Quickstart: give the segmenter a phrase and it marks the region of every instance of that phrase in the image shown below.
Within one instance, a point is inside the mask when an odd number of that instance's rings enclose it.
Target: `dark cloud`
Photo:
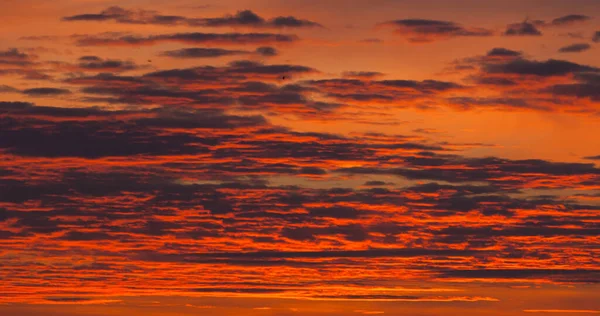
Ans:
[[[390,248],[387,249],[351,250],[341,251],[271,251],[249,252],[199,253],[187,255],[189,261],[193,262],[198,259],[207,258],[249,258],[253,259],[286,258],[366,258],[389,257],[408,257],[431,256],[455,256],[460,257],[486,253],[485,251],[467,250],[437,249],[430,249]]]
[[[42,130],[35,127],[16,123],[14,128],[10,121],[2,120],[1,124],[5,132],[0,143],[1,147],[14,154],[28,156],[36,156],[57,157],[61,156],[95,158],[109,156],[150,155],[162,155],[179,153],[184,154],[198,153],[208,150],[203,146],[195,146],[203,141],[187,135],[171,135],[160,137],[149,131],[140,127],[135,130],[136,126],[113,123],[95,122],[78,123],[74,122],[65,122],[55,125],[53,129]]]
[[[514,51],[509,49],[503,48],[493,48],[492,50],[488,51],[487,56],[494,57],[518,57],[522,56],[522,52]]]
[[[195,18],[172,15],[164,15],[160,14],[156,11],[142,10],[131,10],[122,8],[117,6],[112,6],[96,14],[81,14],[62,18],[63,21],[113,21],[118,23],[137,24],[178,25],[213,27],[221,27],[225,26],[234,27],[277,28],[321,27],[321,25],[315,22],[290,16],[279,16],[268,20],[249,10],[238,11],[237,14],[214,18]]]
[[[106,111],[96,107],[78,108],[69,108],[45,106],[36,106],[35,104],[27,102],[4,102],[0,101],[0,111],[3,115],[21,117],[27,117],[46,116],[55,120],[66,119],[81,119],[89,117],[95,117],[99,119],[103,117],[109,117],[121,114],[127,114],[127,111]]]
[[[542,236],[546,237],[559,236],[567,236],[571,235],[582,236],[592,236],[597,235],[598,227],[584,228],[562,228],[543,226],[536,226],[540,224],[532,223],[531,224],[514,227],[480,227],[476,228],[454,227],[449,227],[439,231],[440,234],[447,235],[457,235],[484,238],[488,238],[500,236],[506,237],[525,236]],[[550,223],[553,224],[565,224],[563,223]],[[582,223],[575,223],[580,225]]]
[[[79,58],[77,66],[77,70],[87,71],[106,72],[119,72],[139,69],[140,67],[136,65],[133,61],[126,61],[111,59],[104,59],[97,56],[83,56]]]
[[[349,225],[345,225],[329,227],[287,227],[282,230],[281,235],[286,238],[302,241],[309,240],[313,240],[321,236],[343,235],[346,240],[351,241],[363,241],[368,239],[368,232],[362,225],[354,224]]]
[[[374,181],[368,181],[363,184],[366,186],[384,186],[389,185],[394,183],[383,182],[385,181],[372,180]]]
[[[140,10],[130,10],[122,8],[118,6],[112,6],[96,14],[83,14],[65,17],[62,18],[63,21],[110,21],[110,20],[121,23],[138,24],[155,24],[174,25],[185,21],[186,18],[179,16],[159,15],[156,11]]]
[[[596,73],[586,72],[588,73],[578,73],[574,75],[575,83],[555,84],[544,89],[541,91],[550,93],[556,96],[566,96],[580,98],[588,98],[594,101],[600,100],[600,74]]]
[[[441,272],[443,276],[448,277],[475,278],[503,278],[512,279],[533,278],[543,276],[553,278],[564,281],[572,282],[596,283],[600,282],[600,271],[596,270],[582,269],[484,269],[480,270],[453,270]]]
[[[255,54],[266,57],[277,56],[277,50],[272,47],[258,47],[255,51],[235,50],[231,50],[219,48],[185,48],[176,50],[168,51],[161,53],[162,56],[165,56],[177,58],[215,58],[227,56],[234,56]]]
[[[32,65],[34,60],[36,56],[28,54],[19,50],[20,49],[12,48],[4,51],[0,51],[0,65],[18,66],[22,67]]]
[[[222,80],[224,81],[228,79],[238,81],[248,79],[252,76],[266,76],[274,79],[278,79],[283,75],[291,76],[296,75],[315,73],[318,71],[309,67],[297,65],[278,64],[272,65],[267,65],[259,62],[246,60],[239,60],[230,63],[225,67],[214,67],[210,66],[193,68],[165,70],[145,74],[143,78],[169,80],[194,81],[207,81]]]
[[[592,42],[600,43],[600,31],[599,31],[595,32],[595,33],[592,39],[594,41]]]
[[[557,96],[567,96],[579,98],[588,98],[594,101],[600,101],[600,84],[595,83],[591,83],[581,82],[582,83],[566,84],[557,84],[542,90],[543,92],[547,92]]]
[[[282,16],[274,18],[268,23],[276,27],[321,27],[323,26],[318,23],[307,20],[298,19],[292,16]]]
[[[593,160],[600,160],[600,155],[596,156],[592,156],[584,157],[584,159]]]
[[[178,58],[213,58],[227,56],[249,54],[249,51],[231,50],[224,49],[218,48],[186,48],[182,49],[164,52],[160,55]]]
[[[384,75],[385,74],[379,72],[365,71],[347,71],[342,74],[343,77],[350,78],[367,79],[379,77]]]
[[[0,77],[5,75],[10,76],[20,76],[21,79],[26,80],[31,80],[46,81],[54,79],[52,76],[44,72],[29,68],[17,69],[13,68],[11,69],[0,69]]]
[[[557,18],[553,20],[552,20],[550,24],[554,26],[566,26],[578,23],[587,21],[591,19],[591,17],[583,15],[575,14],[570,14],[572,15],[568,15]]]
[[[217,111],[182,111],[159,109],[136,112],[112,112],[90,108],[86,109],[39,107],[26,103],[13,102],[9,103],[3,102],[0,106],[1,113],[9,116],[0,120],[3,132],[0,138],[0,147],[14,154],[30,156],[46,156],[50,157],[65,156],[94,158],[110,156],[149,155],[160,155],[180,153],[200,153],[208,151],[209,146],[219,143],[217,138],[196,136],[182,133],[161,134],[155,129],[166,128],[203,129],[230,129],[265,125],[265,119],[259,116],[242,116],[226,115]],[[23,116],[57,118],[63,118],[55,122],[43,120],[18,120],[14,119]],[[78,121],[73,119],[85,117],[96,118],[96,120]],[[130,117],[130,120],[119,120],[119,116]]]
[[[433,80],[425,80],[421,81],[411,80],[373,80],[369,78],[359,78],[357,79],[345,78],[339,79],[332,79],[312,80],[304,82],[323,94],[327,96],[343,102],[384,102],[388,103],[394,101],[402,102],[403,101],[433,98],[442,93],[465,89],[465,86],[452,82]]]
[[[430,42],[439,39],[468,36],[493,36],[493,31],[481,28],[468,28],[454,22],[434,20],[418,19],[403,19],[381,23],[385,26],[390,26],[394,28],[396,33],[405,37],[412,42]]]
[[[318,208],[312,208],[308,209],[310,215],[316,217],[321,217],[342,218],[357,218],[360,212],[357,209],[349,207],[320,207]]]
[[[421,300],[422,296],[366,293],[389,286],[390,276],[409,282],[427,280],[469,282],[476,278],[530,279],[534,283],[597,281],[597,275],[584,268],[590,266],[589,250],[598,234],[597,195],[594,191],[600,179],[598,164],[489,157],[478,158],[461,150],[486,144],[461,144],[442,139],[420,122],[406,128],[422,134],[366,133],[333,129],[329,132],[301,132],[271,123],[256,112],[297,128],[312,130],[315,122],[350,121],[375,125],[388,122],[381,111],[406,107],[448,106],[460,108],[546,109],[543,103],[582,97],[599,100],[600,69],[562,60],[533,61],[520,51],[497,47],[462,62],[470,67],[464,81],[394,79],[373,71],[351,71],[332,78],[314,68],[285,62],[270,64],[257,61],[279,54],[271,45],[295,41],[298,37],[277,33],[180,33],[140,36],[123,33],[72,36],[83,45],[170,45],[162,55],[175,58],[244,57],[229,63],[190,65],[172,69],[161,67],[162,59],[142,65],[90,52],[73,62],[41,61],[30,53],[42,50],[7,50],[3,55],[6,74],[23,76],[33,70],[55,76],[51,84],[11,83],[0,90],[52,97],[59,103],[63,84],[74,93],[66,106],[41,106],[22,101],[0,102],[0,224],[9,293],[37,298],[37,302],[73,303],[97,300],[70,296],[64,289],[79,288],[82,296],[115,289],[126,295],[163,289],[170,293],[283,293],[290,290],[297,297],[391,300]],[[310,26],[312,22],[290,17],[264,18],[250,11],[212,19],[162,15],[156,12],[113,7],[99,13],[65,17],[73,21],[113,21],[118,23],[187,26],[198,25],[281,28]],[[401,19],[390,24],[413,42],[468,36],[490,36],[492,31],[442,21]],[[32,289],[56,284],[62,285],[51,291],[31,295]],[[334,285],[336,293],[316,294],[312,291]],[[544,271],[508,268],[529,266],[533,261]],[[215,44],[251,44],[248,49]],[[550,269],[569,266],[581,273]],[[563,17],[562,26],[579,19]],[[152,69],[123,75],[121,71]],[[275,274],[286,276],[275,281],[268,279]],[[150,282],[135,282],[151,274]]]
[[[589,175],[595,178],[600,174],[600,170],[592,164],[566,163],[558,163],[541,160],[510,160],[495,158],[476,158],[470,159],[439,155],[433,155],[429,157],[413,157],[405,161],[407,168],[376,168],[358,167],[337,169],[337,172],[356,175],[367,174],[379,175],[384,174],[395,175],[410,179],[445,181],[452,183],[482,181],[508,187],[514,187],[529,182],[524,178],[519,178],[518,175],[525,172],[536,173],[552,176],[562,176]],[[517,176],[508,182],[498,180],[495,172],[499,172],[507,176]],[[467,168],[450,169],[443,168],[450,165],[463,165]]]
[[[108,234],[104,232],[89,232],[73,231],[69,231],[60,237],[60,239],[64,240],[75,241],[88,241],[105,240],[109,240],[113,238]]]
[[[318,23],[307,20],[299,19],[292,16],[281,16],[266,20],[250,10],[242,10],[244,11],[239,11],[234,15],[227,15],[223,17],[215,18],[194,19],[190,24],[192,25],[213,27],[232,26],[258,27],[261,28],[267,27],[268,28],[278,28],[287,27],[291,28],[308,27],[322,27]]]
[[[236,73],[240,73],[255,74],[290,74],[313,73],[318,72],[314,69],[309,67],[297,65],[265,65],[261,63],[253,61],[245,61],[237,61],[230,63],[231,70]]]
[[[540,24],[534,22],[524,21],[525,22],[510,24],[508,25],[504,35],[511,36],[541,36],[542,32],[536,27]]]
[[[599,100],[597,90],[600,80],[597,79],[600,69],[591,65],[579,64],[571,61],[554,59],[544,60],[536,60],[528,59],[519,52],[498,48],[490,51],[485,55],[471,57],[456,61],[452,65],[452,70],[466,73],[464,81],[478,85],[494,87],[500,94],[494,97],[476,98],[466,95],[454,95],[449,98],[450,104],[464,110],[472,109],[481,106],[488,106],[499,108],[517,108],[541,111],[563,111],[566,106],[575,107],[582,111],[591,111],[589,103],[577,102],[577,98],[588,98],[594,101]],[[587,44],[582,44],[564,49],[571,51],[587,48]],[[531,84],[535,77],[536,83],[535,87]]]
[[[574,44],[563,47],[559,49],[559,52],[564,53],[576,53],[585,51],[591,49],[591,45],[590,45],[586,43],[576,43],[578,44]]]
[[[258,47],[255,52],[262,56],[267,57],[275,56],[278,55],[278,51],[274,48],[272,47],[265,46],[261,47]]]
[[[304,115],[312,115],[318,112],[334,110],[343,105],[333,102],[315,100],[307,95],[311,88],[300,84],[283,84],[282,79],[294,79],[301,76],[320,73],[315,69],[300,65],[278,64],[270,64],[249,60],[239,60],[220,67],[208,66],[180,69],[169,69],[152,72],[137,76],[119,76],[105,73],[92,76],[78,76],[65,80],[69,83],[83,86],[81,92],[85,93],[89,101],[100,101],[118,104],[152,104],[161,105],[166,103],[178,107],[213,108],[228,109],[232,108],[248,110],[271,109],[287,110]],[[200,83],[206,84],[207,89],[197,89]]]
[[[259,16],[255,13],[249,10],[242,10],[244,11],[239,11],[234,15],[229,15],[224,17],[218,18],[201,19],[198,22],[199,25],[215,27],[222,26],[246,26],[248,25],[253,26],[262,25],[266,23],[265,19]]]
[[[531,75],[543,77],[558,76],[562,76],[579,72],[595,72],[600,71],[600,69],[595,67],[579,64],[567,61],[551,59],[546,61],[536,61],[524,59],[517,59],[504,63],[484,65],[484,70],[489,73],[497,73],[521,75]]]
[[[26,89],[21,92],[29,96],[39,97],[46,96],[56,96],[70,94],[70,90],[66,89],[56,88],[42,87],[44,88],[36,88]]]
[[[299,40],[297,36],[293,35],[266,33],[201,33],[196,32],[192,33],[181,33],[145,36],[125,35],[103,34],[94,36],[92,35],[77,35],[73,36],[78,46],[100,46],[123,45],[139,46],[140,45],[152,45],[164,42],[177,42],[194,45],[201,44],[225,44],[232,45],[255,44],[290,43]]]

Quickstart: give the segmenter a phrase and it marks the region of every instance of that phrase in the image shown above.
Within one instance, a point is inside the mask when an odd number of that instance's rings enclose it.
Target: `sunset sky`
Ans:
[[[453,315],[600,315],[600,1],[596,0],[169,0],[0,0],[0,315],[255,316],[379,315],[422,316]]]

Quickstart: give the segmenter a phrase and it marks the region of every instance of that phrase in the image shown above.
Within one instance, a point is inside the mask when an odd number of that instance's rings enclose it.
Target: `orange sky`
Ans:
[[[371,1],[204,1],[4,0],[0,6],[0,250],[0,314],[21,315],[573,315],[599,314],[600,152],[600,66],[596,51],[600,41],[600,2],[595,0],[477,1],[473,0]]]

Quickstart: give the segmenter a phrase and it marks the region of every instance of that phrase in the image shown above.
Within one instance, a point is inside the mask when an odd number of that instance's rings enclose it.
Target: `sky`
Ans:
[[[163,0],[4,0],[0,1],[0,223],[0,315],[46,315],[283,315],[421,315],[600,315],[600,31],[600,1],[594,0],[419,0],[223,0],[219,1]]]

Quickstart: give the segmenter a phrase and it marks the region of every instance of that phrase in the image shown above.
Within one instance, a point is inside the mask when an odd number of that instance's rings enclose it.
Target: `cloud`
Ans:
[[[4,131],[0,145],[7,151],[18,155],[55,157],[59,156],[96,158],[110,156],[124,156],[140,154],[155,155],[198,153],[206,152],[208,146],[217,140],[178,133],[159,135],[155,129],[160,128],[221,129],[241,128],[266,124],[264,118],[257,116],[230,116],[217,111],[183,111],[160,109],[140,111],[127,111],[119,112],[103,111],[96,108],[75,108],[71,109],[35,106],[29,103],[1,102],[0,113],[14,117],[38,117],[38,120],[24,120],[13,123],[9,120],[0,121]],[[37,124],[47,124],[47,129],[40,128]],[[77,122],[77,118],[91,118]],[[42,95],[49,95],[45,91]]]
[[[105,240],[109,240],[113,238],[108,234],[104,232],[91,232],[73,231],[69,231],[60,237],[60,239],[64,240],[75,241],[90,241]]]
[[[591,47],[589,44],[585,43],[576,43],[578,44],[574,44],[563,47],[559,49],[559,52],[564,53],[577,53],[585,51],[591,49]]]
[[[165,42],[176,42],[195,45],[200,44],[215,44],[234,45],[257,44],[290,43],[298,40],[298,36],[292,35],[265,33],[201,33],[195,32],[193,33],[180,33],[157,35],[144,36],[126,35],[103,34],[99,35],[77,35],[73,36],[78,46],[112,46],[116,45],[127,46],[153,45]]]
[[[231,62],[226,67],[214,67],[210,66],[180,69],[175,69],[158,71],[145,74],[140,79],[151,82],[162,81],[168,82],[179,81],[180,83],[189,82],[213,81],[220,80],[222,85],[226,85],[232,83],[239,83],[249,79],[278,80],[283,76],[290,76],[317,73],[318,71],[312,68],[298,65],[278,64],[269,65],[258,62],[247,60],[239,60]],[[271,89],[271,93],[279,89]]]
[[[300,27],[322,27],[318,23],[307,20],[299,19],[292,16],[281,16],[273,18],[268,21],[250,10],[242,10],[244,11],[239,11],[234,15],[227,15],[223,17],[215,18],[206,18],[194,20],[192,24],[195,25],[213,27],[232,26],[268,27],[272,28],[293,27],[297,28]]]
[[[594,235],[595,228],[582,228],[578,229],[543,227],[538,227],[524,226],[522,227],[513,227],[504,229],[497,227],[465,228],[459,227],[449,227],[439,232],[440,234],[447,235],[452,235],[478,237],[488,238],[494,236],[545,236],[545,237],[574,235],[579,236],[590,236]]]
[[[577,14],[570,14],[572,15],[568,15],[553,19],[550,24],[553,26],[567,26],[575,24],[582,22],[585,22],[591,19],[591,17],[583,15]]]
[[[235,50],[231,50],[219,48],[185,48],[176,50],[168,51],[161,53],[162,56],[165,56],[177,58],[215,58],[229,56],[235,56],[256,54],[260,56],[269,57],[277,55],[277,49],[270,47],[258,47],[255,51]]]
[[[577,61],[535,59],[514,47],[489,46],[481,55],[457,60],[455,77],[403,78],[368,70],[337,73],[287,61],[278,45],[299,41],[298,36],[282,34],[289,27],[305,25],[306,21],[289,17],[264,18],[251,12],[196,20],[183,16],[166,16],[154,11],[115,9],[71,19],[120,22],[110,28],[138,28],[136,24],[151,24],[147,30],[175,26],[173,33],[109,33],[64,37],[82,45],[110,45],[98,49],[119,54],[105,56],[93,47],[73,48],[74,55],[31,49],[4,50],[0,74],[22,78],[6,78],[3,99],[0,103],[0,237],[3,241],[2,265],[8,268],[7,293],[0,302],[87,303],[108,295],[130,296],[150,293],[201,297],[269,297],[351,301],[457,302],[496,301],[488,296],[444,296],[431,283],[471,284],[500,281],[515,284],[587,283],[598,279],[585,247],[596,244],[599,165],[547,159],[514,159],[473,155],[478,152],[492,153],[486,143],[456,143],[421,122],[400,122],[386,113],[427,109],[429,114],[457,110],[569,111],[587,113],[597,105],[600,69]],[[490,31],[442,21],[404,20],[387,26],[402,29],[405,38],[423,40],[492,35]],[[276,29],[274,33],[184,33],[192,24],[210,21],[224,27]],[[237,59],[157,60],[151,63],[129,46],[157,44],[155,51],[172,58],[233,58]],[[373,131],[390,122],[408,134],[363,132],[352,124],[368,124]],[[34,84],[20,79],[36,72],[52,82]],[[389,288],[390,278],[402,284],[421,284],[418,289]],[[23,101],[28,95],[47,96],[44,106]],[[71,296],[75,287],[89,299]],[[128,59],[124,52],[131,52],[143,61]],[[116,53],[111,45],[130,45]],[[281,53],[276,62],[260,62]],[[55,58],[61,61],[47,61],[33,54]],[[330,128],[331,121],[348,127]],[[568,267],[577,273],[553,268]],[[135,282],[144,276],[148,282]]]
[[[185,21],[185,18],[180,16],[164,15],[159,15],[156,11],[140,10],[129,10],[116,6],[112,6],[96,14],[83,14],[65,17],[62,18],[63,21],[107,21],[112,20],[119,23],[140,24],[157,24],[174,25]]]
[[[509,24],[505,30],[504,35],[509,36],[541,36],[542,32],[538,30],[537,26],[541,25],[540,23],[525,21],[519,23]]]
[[[470,95],[456,93],[447,98],[448,104],[462,110],[468,110],[483,106],[496,108],[532,110],[539,111],[566,111],[575,110],[593,113],[595,107],[593,102],[598,101],[598,94],[595,92],[599,85],[598,75],[600,68],[565,60],[556,59],[536,60],[525,57],[522,53],[502,48],[489,50],[487,54],[454,61],[448,69],[453,73],[464,74],[464,81],[471,84],[465,91],[473,91],[483,89],[494,89],[494,94],[486,97],[474,97]],[[588,99],[584,103],[581,99]]]
[[[69,94],[72,92],[71,91],[67,89],[55,88],[44,87],[42,88],[36,88],[26,89],[21,92],[29,96],[39,97],[50,96],[56,96]]]
[[[113,59],[105,59],[95,56],[87,55],[89,56],[83,56],[78,59],[78,64],[74,67],[76,71],[77,70],[84,71],[107,72],[119,72],[139,69],[140,67],[136,65],[133,61],[125,61]]]
[[[600,31],[599,31],[595,32],[595,33],[592,39],[593,42],[600,43]]]
[[[504,48],[494,48],[488,52],[486,56],[493,57],[521,57],[522,53],[520,52]]]
[[[577,14],[570,14],[554,19],[548,23],[548,22],[541,20],[526,20],[522,22],[518,23],[509,24],[505,30],[504,35],[511,36],[541,36],[542,32],[538,28],[553,27],[565,27],[580,23],[587,21],[591,19],[591,17],[583,15]]]
[[[465,89],[463,85],[457,83],[445,81],[431,80],[415,81],[417,80],[373,80],[370,78],[364,78],[364,73],[362,77],[355,79],[348,78],[313,80],[307,81],[304,83],[316,89],[321,93],[340,102],[344,102],[360,104],[375,102],[388,103],[395,102],[397,103],[410,100],[416,101],[434,99],[445,93],[451,93]],[[415,107],[418,103],[413,102],[409,104]]]
[[[357,167],[336,169],[336,172],[346,174],[363,175],[367,174],[380,175],[395,175],[410,179],[442,181],[457,183],[468,181],[487,182],[492,184],[515,188],[521,187],[523,185],[528,186],[529,180],[518,176],[519,174],[528,170],[533,173],[544,174],[548,176],[563,176],[588,175],[595,178],[600,172],[593,164],[561,163],[557,163],[541,160],[504,160],[497,158],[478,158],[470,159],[432,154],[424,157],[415,157],[405,160],[405,168],[377,168]],[[505,176],[508,181],[498,179],[490,169],[492,165]],[[464,166],[460,168],[449,168],[446,166],[459,166]]]
[[[34,60],[37,57],[21,51],[15,48],[11,48],[4,51],[0,51],[0,66],[5,65],[22,67],[32,65]]]
[[[90,100],[119,104],[162,105],[168,104],[179,107],[210,108],[248,110],[261,110],[275,109],[301,115],[315,115],[320,112],[332,111],[343,105],[333,102],[314,98],[307,95],[311,88],[296,84],[292,80],[304,76],[319,74],[318,70],[306,66],[286,64],[270,64],[249,60],[237,60],[220,67],[207,66],[179,69],[168,69],[151,72],[137,76],[126,76],[103,73],[92,76],[74,76],[65,80],[69,84],[82,86],[81,91]],[[198,84],[204,84],[206,89],[198,89]]]
[[[562,76],[579,72],[598,72],[600,69],[595,67],[575,63],[567,61],[551,59],[544,61],[538,61],[523,59],[515,59],[505,63],[495,64],[489,64],[484,66],[484,70],[492,74],[496,73],[520,75],[529,75],[543,77]]]
[[[493,300],[470,296],[402,295],[377,288],[384,282],[356,277],[342,282],[354,284],[349,291],[328,291],[327,286],[339,284],[338,276],[319,273],[330,269],[357,275],[373,269],[402,269],[401,281],[431,279],[468,282],[474,279],[506,277],[516,283],[524,276],[532,282],[579,282],[594,275],[579,268],[581,275],[559,272],[492,272],[488,278],[467,270],[504,270],[509,266],[534,259],[558,265],[566,261],[553,250],[565,242],[587,238],[597,229],[592,216],[596,208],[553,197],[536,197],[522,187],[563,175],[572,181],[580,176],[594,184],[598,170],[589,164],[569,164],[544,161],[462,157],[439,146],[437,154],[420,150],[430,144],[406,137],[379,134],[343,136],[318,133],[302,133],[267,124],[263,119],[213,112],[168,108],[107,111],[100,108],[40,107],[26,102],[0,103],[2,121],[0,146],[6,156],[22,155],[37,163],[23,166],[20,160],[7,160],[0,183],[0,200],[7,209],[0,209],[0,219],[10,231],[0,233],[21,257],[8,257],[9,263],[29,266],[18,241],[45,238],[60,247],[60,251],[42,249],[44,256],[62,260],[65,265],[44,267],[48,272],[70,271],[69,277],[53,276],[53,281],[68,282],[77,274],[78,287],[96,289],[90,278],[143,274],[157,265],[169,278],[169,284],[154,280],[170,293],[193,293],[222,296],[237,295],[275,295],[320,300],[427,301],[436,302]],[[444,179],[437,183],[422,183],[403,187],[349,188],[271,184],[269,175],[334,174],[335,167],[349,162],[362,165],[375,173],[424,178],[436,176]],[[122,280],[106,289],[110,292],[127,285],[124,295],[156,290],[156,284],[132,284]],[[564,253],[573,268],[585,267],[587,258],[576,251]],[[271,284],[265,271],[286,271],[292,281],[283,279]],[[199,264],[207,273],[192,286],[184,286]],[[256,280],[232,279],[227,271],[252,272]],[[251,84],[241,87],[249,91],[271,91],[273,84]],[[65,249],[79,258],[76,263],[63,256]],[[359,173],[344,175],[345,179],[365,179]],[[44,210],[29,209],[44,200]],[[105,247],[107,239],[121,248]],[[536,247],[522,247],[515,239]],[[57,297],[69,295],[58,291]],[[490,258],[499,264],[490,265]]]
[[[311,258],[367,258],[390,257],[407,257],[430,256],[458,256],[456,257],[469,256],[479,253],[485,253],[485,251],[463,250],[441,249],[423,249],[391,248],[389,249],[349,250],[350,251],[272,251],[250,252],[221,253],[189,254],[185,255],[184,260],[190,262],[200,262],[204,259],[213,258],[234,259],[239,258],[264,260],[269,259]]]
[[[264,47],[259,47],[256,49],[256,53],[265,57],[270,57],[275,56],[279,54],[277,50],[275,48],[266,46],[262,46]]]
[[[493,31],[481,28],[465,27],[454,22],[434,20],[418,19],[404,19],[402,20],[396,20],[382,23],[380,25],[394,28],[396,33],[406,38],[411,42],[416,43],[424,43],[442,39],[446,39],[455,37],[474,36],[493,36]]]
[[[216,48],[185,48],[183,49],[163,52],[161,55],[170,57],[179,58],[213,58],[227,56],[248,54],[251,52],[245,51],[235,50],[231,50]]]
[[[383,181],[373,180],[372,181],[368,181],[363,184],[366,186],[384,186],[389,185],[394,183],[388,183]]]
[[[512,279],[511,278],[521,279],[532,278],[538,276],[547,276],[559,280],[563,280],[569,282],[596,283],[600,280],[600,271],[592,269],[484,269],[479,270],[474,269],[472,270],[453,270],[441,272],[444,277],[458,277],[481,278],[483,279],[488,278]]]
[[[556,84],[546,88],[544,91],[551,93],[556,96],[567,96],[579,98],[588,98],[594,101],[600,100],[600,74],[594,73],[579,73],[574,75],[575,83]]]
[[[319,23],[290,16],[279,16],[268,20],[249,10],[238,11],[236,14],[213,18],[195,18],[172,15],[161,15],[157,11],[141,10],[131,10],[122,8],[117,6],[113,6],[94,14],[83,14],[65,17],[61,18],[64,21],[113,21],[118,23],[135,24],[177,25],[211,27],[242,27],[265,28],[291,28],[314,27],[322,27]]]
[[[282,16],[274,18],[268,23],[276,27],[321,27],[323,26],[318,23],[307,20],[304,20],[298,19],[292,16]]]
[[[216,27],[214,26],[228,26],[251,25],[262,25],[267,22],[261,17],[249,10],[238,11],[235,15],[224,16],[226,17],[217,18],[203,19],[198,21],[199,25]]]
[[[367,71],[347,71],[342,74],[343,77],[347,78],[368,79],[379,77],[383,76],[384,74],[379,72]]]

